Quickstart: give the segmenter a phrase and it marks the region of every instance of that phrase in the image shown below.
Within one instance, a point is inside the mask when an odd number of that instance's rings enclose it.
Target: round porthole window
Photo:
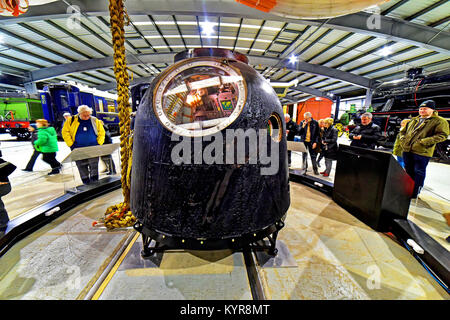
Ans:
[[[276,114],[274,113],[269,117],[268,121],[267,126],[268,133],[272,139],[276,142],[280,142],[282,138],[282,125],[280,117]]]
[[[157,116],[162,125],[172,132],[182,136],[189,136],[194,137],[210,135],[224,129],[237,119],[242,110],[246,100],[247,91],[245,81],[238,70],[216,59],[206,58],[192,58],[176,64],[166,71],[156,86],[154,96],[154,109]]]

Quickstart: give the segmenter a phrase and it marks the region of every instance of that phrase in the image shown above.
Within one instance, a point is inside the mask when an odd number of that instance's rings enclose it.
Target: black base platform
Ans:
[[[14,244],[28,235],[62,215],[78,205],[85,202],[112,191],[119,189],[121,186],[121,180],[117,177],[105,177],[94,183],[77,187],[77,192],[69,192],[51,201],[29,211],[10,221],[3,237],[0,237],[0,257],[8,251]]]
[[[307,174],[306,170],[298,169],[289,169],[289,180],[294,182],[301,183],[308,186],[312,188],[320,191],[329,196],[331,196],[333,192],[333,183],[319,178],[315,176]]]
[[[236,250],[249,248],[255,250],[267,250],[270,255],[276,255],[278,250],[276,248],[276,240],[278,233],[284,226],[285,215],[281,220],[261,230],[241,235],[235,237],[216,239],[211,238],[205,239],[182,238],[163,233],[146,227],[137,222],[134,227],[138,232],[142,233],[143,247],[141,254],[143,258],[149,257],[156,253],[171,250],[181,249],[186,250],[216,250],[231,249]],[[265,238],[269,241],[264,241]]]
[[[408,247],[407,243],[408,239],[412,239],[424,250],[423,254],[416,253],[411,247],[409,250],[421,263],[425,263],[432,271],[444,287],[449,293],[450,281],[450,253],[436,241],[419,227],[411,221],[400,219],[395,219],[392,228],[392,233]]]

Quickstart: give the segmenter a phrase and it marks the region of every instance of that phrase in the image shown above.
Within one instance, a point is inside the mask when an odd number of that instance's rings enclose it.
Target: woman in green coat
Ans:
[[[34,143],[35,149],[43,154],[43,161],[47,163],[51,166],[52,170],[48,175],[59,174],[60,172],[61,165],[56,159],[56,152],[58,151],[58,147],[56,130],[52,127],[48,127],[48,121],[44,119],[37,119],[36,123],[38,130],[38,139]]]

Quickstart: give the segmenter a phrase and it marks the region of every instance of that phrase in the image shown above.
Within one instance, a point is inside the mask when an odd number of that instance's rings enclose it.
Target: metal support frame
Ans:
[[[149,258],[155,254],[171,250],[178,250],[182,249],[193,250],[217,250],[230,249],[239,251],[248,249],[265,251],[266,249],[270,255],[275,255],[279,252],[276,248],[276,240],[279,232],[285,225],[283,221],[285,216],[282,219],[262,230],[246,234],[241,235],[237,237],[220,239],[193,239],[195,238],[184,239],[166,234],[150,229],[138,222],[134,226],[135,230],[141,233],[143,245],[141,253],[143,258]],[[264,241],[266,238],[268,242]]]
[[[370,35],[369,39],[362,41],[358,46],[377,38],[386,38],[391,45],[398,41],[409,43],[414,46],[399,51],[395,54],[401,54],[417,47],[434,50],[427,55],[441,53],[450,54],[450,44],[449,40],[450,32],[436,29],[434,23],[427,26],[409,22],[446,3],[446,1],[441,0],[403,19],[383,16],[408,1],[403,0],[391,7],[376,17],[380,22],[380,28],[374,30],[366,23],[374,14],[364,12],[360,12],[330,19],[313,20],[288,18],[264,12],[233,2],[212,1],[200,4],[194,0],[186,0],[181,8],[175,0],[154,0],[151,7],[136,0],[128,0],[127,9],[129,15],[146,15],[152,20],[151,15],[195,15],[198,20],[198,15],[204,11],[206,16],[227,17],[240,17],[242,22],[244,18],[252,18],[267,21],[284,21],[284,26],[278,34],[284,31],[288,23],[302,24],[306,25],[306,29],[298,33],[297,38],[284,51],[279,54],[276,62],[268,60],[263,64],[273,67],[281,65],[290,71],[282,76],[283,78],[294,71],[304,72],[336,79],[364,88],[372,88],[376,86],[377,81],[366,78],[364,75],[379,71],[375,69],[357,76],[351,72],[383,60],[383,58],[355,67],[344,72],[336,69],[354,59],[348,60],[332,68],[323,66],[328,60],[318,65],[308,63],[312,59],[333,47],[333,43],[308,60],[299,62],[294,66],[290,66],[282,58],[287,49],[295,47],[302,34],[311,26],[329,28],[307,46],[302,52],[310,48],[334,29],[350,32],[335,43],[339,43],[354,34],[363,34]],[[25,23],[40,20],[45,20],[54,27],[74,38],[79,38],[48,19],[68,18],[67,7],[68,1],[35,7],[25,15],[13,18],[5,17],[0,17],[0,25],[18,24],[30,30],[48,38],[49,36]],[[57,71],[57,66],[30,72],[24,83],[49,79],[65,74],[101,69],[101,63],[96,65],[99,60],[91,58],[93,67],[88,68],[78,65],[79,69],[70,63],[58,65],[63,69],[67,67],[68,72]],[[87,18],[102,15],[108,15],[108,4],[84,0],[70,0],[71,4],[79,6],[83,16]],[[73,51],[86,57],[86,54],[72,47],[65,45]],[[96,85],[96,82],[70,76],[75,79]],[[106,80],[89,74],[85,75],[101,81]],[[97,49],[84,42],[89,48],[100,53]],[[93,33],[83,22],[83,27]],[[99,70],[104,76],[112,77]],[[134,55],[138,61],[141,55]],[[112,63],[108,63],[106,67],[112,67]],[[158,32],[158,26],[152,21]],[[100,16],[101,20],[106,24],[105,20]],[[355,59],[367,54],[363,53]],[[8,34],[7,30],[1,31]],[[108,83],[109,88],[113,83]],[[443,18],[442,22],[448,21]],[[109,44],[106,40],[99,38]],[[326,80],[322,79],[316,83]],[[53,71],[56,75],[52,76]]]
[[[371,89],[367,89],[366,92],[365,104],[364,108],[367,110],[371,105],[372,104],[372,100],[373,90]]]
[[[27,82],[29,83],[25,83],[24,86],[27,94],[38,94],[38,92],[37,87],[35,82]]]
[[[141,234],[143,246],[141,252],[142,258],[146,259],[151,258],[154,254],[159,253],[163,253],[168,250],[183,249],[181,248],[174,248],[155,241],[151,237]],[[263,239],[249,244],[245,247],[244,247],[239,250],[244,250],[249,249],[255,251],[267,251],[269,255],[276,256],[279,250],[276,247],[276,240],[278,235],[279,229],[272,234],[267,236],[268,243]]]
[[[317,97],[322,97],[327,98],[331,100],[333,100],[333,98],[329,93],[310,87],[302,85],[296,84],[298,85],[288,88],[291,90],[303,92]]]
[[[371,79],[347,72],[320,65],[313,64],[302,61],[298,61],[295,65],[290,64],[287,60],[271,57],[248,55],[250,65],[257,65],[276,66],[282,64],[288,69],[297,71],[301,71],[313,74],[320,75],[341,80],[365,88],[372,88],[376,86],[377,82]],[[26,82],[37,81],[48,79],[67,74],[86,71],[96,69],[109,68],[113,66],[113,57],[105,57],[74,62],[41,69],[33,71],[28,74],[28,78]],[[127,55],[127,64],[128,66],[144,63],[172,63],[175,53],[153,53],[149,54]]]
[[[117,84],[116,81],[112,81],[112,82],[105,83],[98,86],[96,86],[96,90],[107,91],[116,89]],[[144,77],[134,78],[134,79],[130,81],[130,86],[136,85],[141,83],[150,82],[154,79],[154,76],[150,76],[148,77]]]
[[[377,16],[380,21],[380,29],[369,27],[367,21],[374,15],[364,12],[360,12],[334,18],[327,22],[325,26],[338,30],[347,31],[374,36],[386,39],[405,42],[424,48],[443,53],[450,54],[449,32],[444,31],[440,33],[437,29],[403,20],[381,15]],[[313,20],[289,18],[265,12],[231,1],[211,1],[205,2],[193,0],[184,0],[182,7],[177,0],[156,0],[149,2],[144,2],[136,0],[127,0],[127,11],[129,15],[144,15],[148,14],[157,15],[197,15],[204,12],[207,16],[235,17],[287,22],[306,25],[319,26],[326,20]],[[0,18],[0,24],[7,24],[39,20],[71,17],[67,12],[67,5],[61,2],[57,2],[35,7],[25,15],[17,17],[4,17]],[[80,11],[89,16],[108,15],[108,2],[81,0],[72,0],[71,4],[80,6]]]
[[[335,97],[335,108],[334,117],[334,121],[336,124],[339,120],[339,118],[338,114],[339,116],[340,106],[340,97],[341,96],[337,95]]]

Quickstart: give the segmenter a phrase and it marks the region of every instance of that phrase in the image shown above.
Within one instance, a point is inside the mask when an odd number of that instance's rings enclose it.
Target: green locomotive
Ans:
[[[25,140],[29,139],[30,135],[28,128],[31,123],[38,119],[44,118],[41,101],[39,97],[29,96],[17,96],[4,94],[0,99],[0,130],[8,133],[12,136],[16,137],[20,140]]]

